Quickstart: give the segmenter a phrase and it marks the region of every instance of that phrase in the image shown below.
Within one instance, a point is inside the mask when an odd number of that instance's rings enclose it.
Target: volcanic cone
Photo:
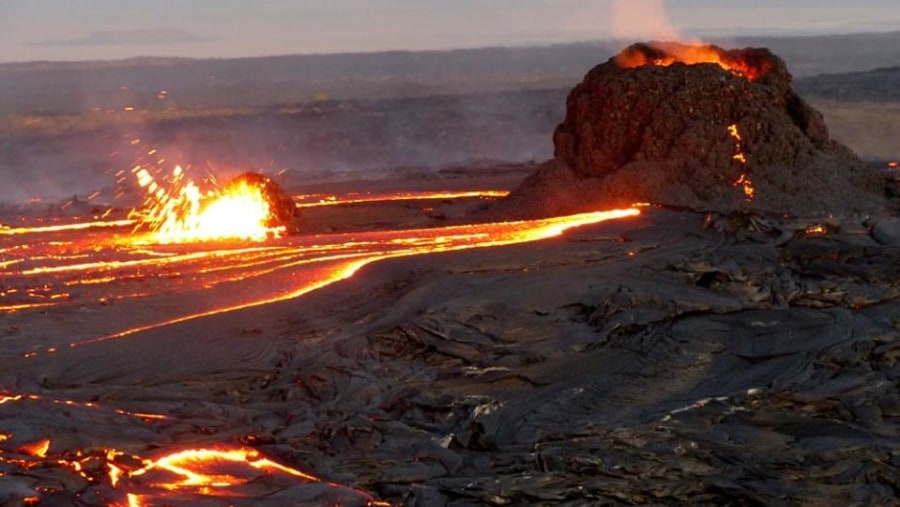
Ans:
[[[557,127],[553,138],[556,159],[528,178],[501,208],[524,216],[602,208],[638,202],[650,202],[687,208],[726,211],[742,209],[801,214],[869,209],[879,205],[883,196],[883,183],[852,151],[830,138],[822,116],[792,90],[792,78],[783,61],[766,49],[725,50],[715,46],[689,46],[675,43],[636,44],[590,71],[568,96],[565,121]]]

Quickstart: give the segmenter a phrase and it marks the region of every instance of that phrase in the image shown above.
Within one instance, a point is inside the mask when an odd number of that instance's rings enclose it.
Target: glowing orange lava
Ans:
[[[728,125],[728,131],[735,143],[735,155],[731,158],[743,166],[748,166],[748,159],[743,150],[743,140],[737,124]],[[752,182],[749,177],[747,172],[743,172],[736,181],[733,182],[733,186],[741,186],[747,201],[753,200],[755,193],[755,189]]]
[[[83,230],[98,228],[111,228],[131,226],[135,224],[134,220],[118,220],[114,221],[105,221],[83,222],[78,223],[52,226],[30,227],[23,227],[13,228],[0,225],[0,235],[9,235],[38,234],[50,232],[63,232]]]
[[[386,259],[443,252],[510,245],[531,242],[558,236],[572,228],[640,215],[641,211],[637,207],[536,220],[478,224],[385,233],[374,232],[365,234],[371,241],[354,241],[336,245],[338,253],[321,255],[313,259],[301,258],[293,262],[282,264],[279,270],[313,263],[322,265],[314,274],[295,287],[272,287],[267,297],[245,301],[232,305],[224,305],[208,311],[185,315],[160,322],[135,327],[97,338],[70,343],[71,348],[125,337],[137,333],[201,318],[296,298],[318,289],[349,278],[368,264]],[[257,275],[269,274],[269,270],[262,270]],[[242,277],[251,275],[244,271]],[[326,248],[325,252],[335,251]],[[315,250],[322,250],[320,245]]]
[[[426,200],[442,200],[476,198],[491,199],[506,197],[511,192],[503,190],[476,190],[472,191],[444,191],[422,192],[403,192],[379,194],[367,193],[352,193],[342,196],[327,194],[314,194],[300,195],[293,197],[297,202],[297,207],[303,208],[324,206],[380,202]]]
[[[240,491],[240,487],[259,481],[261,475],[270,478],[284,477],[288,479],[319,483],[324,482],[320,478],[297,469],[266,458],[258,450],[243,447],[237,448],[224,447],[188,449],[164,455],[155,459],[143,461],[144,466],[138,469],[124,472],[116,480],[116,484],[127,481],[126,489],[132,491],[125,496],[128,507],[158,505],[165,505],[169,494],[193,494],[205,497],[216,497],[231,498],[244,496]],[[339,490],[351,491],[358,497],[362,497],[369,507],[390,507],[390,503],[377,500],[364,491],[348,488],[332,483],[327,483],[329,487]]]
[[[120,315],[131,314],[131,319],[103,319],[82,330],[103,329],[100,333],[74,336],[70,341],[48,344],[41,350],[30,344],[21,352],[23,357],[32,358],[67,346],[75,347],[117,338],[202,317],[294,298],[350,277],[363,266],[383,259],[524,243],[558,235],[570,228],[637,215],[637,208],[528,221],[488,223],[412,230],[376,231],[315,236],[294,236],[277,239],[258,246],[248,246],[243,243],[179,243],[171,245],[146,245],[129,236],[118,239],[101,230],[86,236],[81,231],[69,231],[62,244],[44,242],[40,234],[24,236],[29,242],[8,249],[14,256],[0,274],[13,285],[0,294],[0,311],[9,315],[76,307],[92,301]],[[164,302],[173,295],[180,298],[176,307]],[[131,322],[126,328],[111,329],[117,322]],[[132,300],[141,311],[129,311]],[[34,294],[46,300],[33,304]],[[165,310],[154,313],[161,301]],[[215,298],[206,295],[214,288]]]
[[[659,56],[650,56],[647,52],[633,48],[629,48],[618,55],[616,61],[620,67],[628,69],[646,66],[655,66],[666,67],[679,63],[687,65],[708,64],[715,64],[727,71],[750,80],[758,79],[770,71],[770,64],[760,63],[754,64],[735,58],[722,49],[707,45],[691,45],[675,43],[654,43],[652,49],[659,51]]]
[[[18,449],[21,453],[40,458],[46,458],[51,444],[50,439],[44,439],[36,442],[23,445]]]
[[[248,478],[239,476],[229,471],[223,464],[238,463],[269,473],[280,472],[314,482],[319,482],[319,478],[277,463],[263,457],[255,449],[241,448],[239,449],[190,449],[170,454],[148,462],[146,466],[127,474],[132,478],[143,476],[156,470],[165,471],[175,475],[176,479],[168,479],[162,482],[152,482],[153,486],[163,489],[174,490],[187,488],[202,489],[208,492],[217,488],[226,488],[248,483]]]
[[[104,226],[69,227],[61,230],[27,230],[0,238],[2,288],[0,306],[20,306],[20,312],[44,311],[53,316],[57,306],[70,309],[88,307],[99,317],[92,323],[105,325],[102,337],[93,325],[68,328],[64,334],[47,334],[49,342],[36,347],[33,335],[24,335],[15,354],[28,358],[50,353],[65,354],[68,347],[86,346],[201,317],[291,299],[348,278],[366,265],[385,259],[518,244],[554,237],[572,228],[639,215],[641,210],[635,208],[534,220],[475,224],[424,229],[372,231],[321,236],[295,236],[275,238],[263,245],[181,242],[143,245]],[[0,463],[15,471],[57,467],[84,479],[107,495],[109,505],[124,507],[159,507],[202,497],[235,498],[250,495],[260,483],[291,487],[299,481],[318,483],[364,499],[372,507],[389,505],[359,491],[328,483],[300,469],[276,462],[249,447],[218,446],[171,450],[151,458],[100,447],[92,449],[65,449],[66,439],[17,440],[14,428],[0,428]],[[98,410],[102,418],[128,417],[127,422],[142,425],[171,424],[169,415],[109,406],[110,400],[52,398],[43,394],[16,393],[0,389],[0,408],[13,411],[18,404],[45,404],[31,410]],[[147,172],[142,186],[154,196],[149,200],[161,224],[187,223],[184,217],[200,217],[214,205],[203,197],[175,204]],[[418,198],[483,198],[487,195],[433,193],[382,195],[378,200],[401,200]],[[55,306],[36,308],[22,307],[37,297]],[[172,186],[169,181],[166,188],[180,188],[194,196],[189,184]],[[360,199],[356,195],[335,198],[346,202]],[[10,312],[5,315],[13,322],[22,314]],[[34,501],[41,502],[43,493],[36,490]],[[17,342],[16,334],[10,331],[9,342]],[[172,216],[185,210],[198,212]],[[216,298],[206,297],[214,288]]]
[[[8,469],[32,470],[61,467],[105,491],[113,498],[120,498],[120,502],[112,501],[109,505],[129,506],[140,505],[147,507],[171,505],[168,500],[201,497],[252,497],[251,493],[241,487],[257,483],[262,478],[280,488],[289,487],[299,481],[322,483],[321,479],[296,468],[279,463],[262,455],[258,450],[246,447],[222,446],[187,449],[162,454],[150,460],[114,449],[72,450],[51,450],[51,439],[47,438],[5,447],[15,437],[9,433],[0,433],[0,464]],[[0,405],[19,401],[46,402],[84,409],[101,409],[95,402],[53,399],[31,394],[13,394],[0,392]],[[364,491],[331,483],[326,484],[335,491],[361,498],[370,506],[387,506],[391,504],[376,500]],[[142,423],[152,423],[154,419],[167,417],[132,412],[119,408],[109,408],[113,413],[139,415]],[[36,487],[32,503],[36,505],[43,500],[44,489]]]
[[[258,241],[280,236],[284,231],[284,227],[270,227],[266,225],[270,217],[270,206],[260,188],[241,182],[224,190],[210,190],[204,193],[194,181],[185,179],[184,169],[177,165],[168,180],[160,184],[147,168],[136,166],[132,171],[147,194],[143,209],[133,211],[131,217],[142,227],[149,229],[153,234],[153,241],[160,244],[231,239]]]
[[[822,236],[828,234],[828,229],[824,225],[818,224],[820,225],[814,225],[809,227],[804,230],[805,234],[812,236]]]

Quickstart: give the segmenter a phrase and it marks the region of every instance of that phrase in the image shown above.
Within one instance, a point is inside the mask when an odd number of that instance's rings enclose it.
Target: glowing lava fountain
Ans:
[[[153,233],[152,241],[156,243],[179,243],[228,239],[237,239],[259,241],[282,235],[285,231],[285,225],[272,225],[273,209],[264,192],[267,179],[257,186],[245,180],[237,181],[221,190],[214,189],[203,192],[194,181],[185,179],[184,169],[177,165],[168,180],[161,185],[146,168],[137,166],[131,171],[136,175],[139,185],[148,193],[143,209],[134,211],[130,217],[138,222],[138,228],[145,228]]]

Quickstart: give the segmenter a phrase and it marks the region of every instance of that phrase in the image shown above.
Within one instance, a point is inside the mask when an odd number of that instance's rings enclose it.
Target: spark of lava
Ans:
[[[152,232],[153,241],[160,243],[179,243],[228,239],[237,239],[257,241],[279,236],[284,232],[284,226],[268,226],[271,214],[270,205],[261,188],[242,181],[222,189],[214,188],[203,192],[193,180],[186,179],[184,170],[177,165],[169,178],[160,182],[145,167],[135,166],[132,171],[147,195],[143,209],[133,211],[130,217],[138,222],[138,229],[146,229]]]

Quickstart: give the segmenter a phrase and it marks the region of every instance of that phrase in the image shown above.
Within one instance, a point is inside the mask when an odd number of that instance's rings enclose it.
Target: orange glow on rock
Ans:
[[[805,234],[811,236],[820,236],[828,234],[828,230],[825,226],[821,225],[815,225],[809,227],[805,229]]]

